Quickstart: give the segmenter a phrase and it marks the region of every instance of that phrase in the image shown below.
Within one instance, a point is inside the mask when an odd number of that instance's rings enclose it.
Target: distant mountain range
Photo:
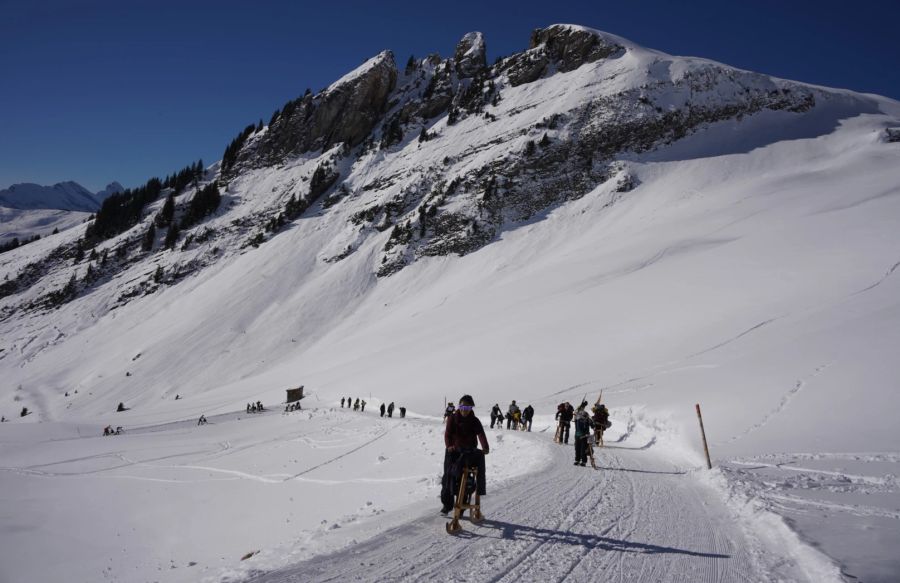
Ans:
[[[15,184],[6,189],[0,191],[0,206],[14,209],[25,210],[48,209],[87,212],[94,212],[99,209],[104,199],[113,194],[123,191],[124,187],[116,182],[112,182],[103,190],[93,193],[74,181],[66,181],[49,186],[27,183]]]

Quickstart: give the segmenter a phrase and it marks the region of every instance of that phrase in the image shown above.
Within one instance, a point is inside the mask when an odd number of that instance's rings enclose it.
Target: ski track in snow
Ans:
[[[715,350],[733,342],[777,320],[779,318],[773,318],[762,322],[727,340],[708,348],[695,353],[688,356],[685,360],[699,356]]]
[[[867,292],[880,285],[892,275],[900,266],[900,260],[888,270],[885,273],[879,280],[863,289],[862,289],[851,295],[858,295]]]
[[[550,466],[533,475],[519,478],[502,490],[490,489],[482,504],[487,519],[478,526],[463,518],[463,531],[456,536],[446,534],[444,526],[448,519],[438,515],[425,515],[375,536],[370,540],[331,555],[321,555],[280,570],[252,575],[247,581],[262,583],[361,581],[481,581],[494,583],[564,581],[760,581],[769,579],[755,544],[749,541],[712,490],[701,487],[685,469],[644,448],[598,448],[595,453],[600,470],[572,466],[572,446],[553,446],[559,450]]]
[[[778,405],[773,410],[768,413],[759,421],[751,426],[743,432],[733,436],[726,443],[731,443],[741,439],[764,427],[776,416],[781,413],[806,385],[812,379],[816,377],[833,364],[833,362],[818,367],[808,376],[797,381],[794,386],[784,395]]]

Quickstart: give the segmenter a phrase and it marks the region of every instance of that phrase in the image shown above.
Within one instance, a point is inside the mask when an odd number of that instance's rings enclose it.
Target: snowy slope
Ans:
[[[316,436],[345,423],[333,409],[345,394],[395,402],[428,417],[465,392],[474,395],[483,420],[492,403],[532,403],[547,425],[558,401],[604,396],[625,446],[638,430],[641,450],[603,454],[604,471],[594,478],[566,473],[565,484],[610,512],[594,518],[574,499],[561,500],[569,515],[509,510],[522,485],[498,493],[496,524],[471,542],[484,566],[494,555],[510,568],[483,578],[521,575],[513,566],[539,561],[542,546],[571,548],[554,576],[589,582],[592,570],[617,569],[624,580],[697,580],[699,572],[719,580],[820,580],[837,577],[837,569],[769,514],[813,507],[826,517],[791,522],[850,574],[888,580],[900,571],[889,550],[900,540],[896,475],[900,438],[896,425],[900,304],[897,274],[900,243],[900,151],[883,130],[900,124],[900,105],[891,100],[777,80],[698,59],[671,58],[605,34],[625,53],[515,86],[498,77],[502,99],[490,109],[495,121],[468,115],[452,126],[442,117],[427,127],[440,137],[419,143],[411,129],[399,144],[342,158],[339,147],[300,155],[277,167],[247,168],[228,183],[222,210],[199,228],[215,231],[214,239],[180,250],[155,253],[51,312],[20,307],[84,272],[84,264],[54,271],[29,288],[3,299],[0,412],[17,423],[0,426],[0,484],[39,505],[67,491],[71,513],[41,515],[48,531],[68,532],[98,508],[79,508],[97,490],[135,534],[118,529],[128,559],[102,567],[115,550],[83,540],[68,548],[84,560],[85,575],[134,567],[137,579],[197,580],[182,568],[195,558],[210,576],[284,568],[269,580],[305,580],[300,560],[326,580],[331,564],[354,557],[354,543],[392,525],[389,550],[430,556],[445,538],[419,542],[418,531],[443,527],[422,517],[433,505],[441,430],[435,420],[378,442],[391,460],[407,439],[420,440],[420,448],[397,472],[431,479],[403,492],[364,469],[365,492],[322,493],[284,468],[288,455],[278,447],[299,440],[284,418],[254,419],[254,438],[244,437],[247,456],[227,465],[218,457],[237,439],[235,415],[249,400],[280,403],[286,388],[303,384],[312,392]],[[668,143],[626,149],[602,165],[597,184],[524,217],[508,205],[491,242],[460,256],[423,254],[434,238],[385,249],[392,232],[350,220],[357,212],[401,198],[428,200],[431,185],[451,176],[474,177],[495,160],[521,160],[522,149],[548,132],[557,144],[594,135],[646,100],[663,110],[755,99],[786,88],[815,100],[803,110],[765,108],[700,124]],[[242,245],[291,195],[300,192],[324,159],[338,166],[348,193],[326,209],[321,202],[258,247]],[[563,462],[545,434],[491,453],[490,473],[504,480],[542,467],[530,497],[544,501]],[[178,516],[210,499],[232,509],[260,503],[267,519],[241,514],[224,521],[205,514],[190,536],[158,516],[131,508],[137,492],[151,496],[147,508]],[[0,272],[14,276],[59,244],[42,240],[0,257]],[[771,481],[769,460],[817,460],[801,480]],[[703,473],[694,403],[701,403],[713,457],[725,470]],[[441,212],[477,215],[483,190],[474,187],[448,198]],[[298,524],[267,531],[278,515],[306,496],[316,510]],[[38,509],[4,501],[3,513],[16,521],[0,535],[10,541]],[[347,514],[362,532],[316,543],[320,531]],[[143,295],[158,265],[169,273],[190,264],[205,266]],[[39,532],[3,553],[74,544]],[[131,427],[163,426],[160,433],[94,438],[109,423]],[[651,507],[661,493],[672,496],[671,513],[627,514],[628,507]],[[232,478],[212,489],[187,475],[195,469]],[[386,496],[384,517],[365,521],[368,497]],[[390,431],[382,420],[353,418],[356,433]],[[227,416],[201,434],[190,421],[200,414]],[[403,267],[388,277],[376,277],[380,265],[401,257]],[[375,541],[358,552],[376,563],[385,557]],[[162,529],[172,538],[164,551],[147,547]],[[557,114],[571,116],[555,130],[537,126]],[[7,571],[37,576],[45,566],[31,563]],[[596,117],[571,118],[583,103],[595,104]],[[179,502],[166,485],[189,491],[194,503]],[[354,564],[343,569],[365,580],[385,571],[366,572]],[[238,554],[268,548],[242,569]],[[718,538],[702,538],[710,520],[722,527]],[[72,479],[42,466],[64,462]],[[413,220],[419,212],[413,204],[395,221]],[[249,138],[248,151],[263,141],[267,128]],[[322,452],[303,450],[308,470]],[[58,235],[74,243],[82,228]],[[361,445],[353,440],[328,461]],[[117,240],[142,234],[146,222]],[[702,506],[710,518],[689,520]],[[599,107],[607,97],[624,109]],[[157,571],[171,558],[179,569]],[[23,405],[36,413],[19,419]],[[120,401],[131,410],[113,414]],[[148,209],[147,223],[163,202]]]
[[[0,243],[5,243],[15,238],[21,241],[30,239],[36,235],[43,237],[53,234],[54,230],[62,231],[82,223],[89,217],[91,213],[85,212],[45,209],[23,210],[0,207]]]

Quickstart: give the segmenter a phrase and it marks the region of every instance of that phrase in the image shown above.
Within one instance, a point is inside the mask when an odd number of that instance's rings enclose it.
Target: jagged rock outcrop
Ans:
[[[624,47],[605,38],[588,29],[567,25],[556,25],[543,29],[537,29],[532,32],[529,49],[506,60],[502,66],[512,86],[533,82],[545,74],[550,64],[554,64],[556,69],[563,72],[572,71],[586,63],[595,62],[601,59],[618,56],[624,53]]]
[[[478,32],[470,32],[463,36],[455,50],[454,60],[457,72],[460,78],[468,78],[473,77],[484,70],[487,66],[486,59],[486,45],[482,33]]]
[[[351,147],[358,145],[371,134],[374,128],[380,123],[388,105],[388,99],[396,84],[398,71],[391,51],[384,51],[315,96],[308,94],[288,104],[275,118],[264,135],[252,143],[242,152],[235,166],[263,167],[277,164],[288,157],[315,150],[323,150],[342,142]]]

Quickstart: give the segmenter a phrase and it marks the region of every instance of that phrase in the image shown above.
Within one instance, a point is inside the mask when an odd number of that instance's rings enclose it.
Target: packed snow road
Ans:
[[[573,466],[573,446],[548,445],[559,450],[549,466],[504,488],[490,490],[481,503],[487,520],[476,526],[464,518],[462,534],[447,535],[435,500],[434,512],[387,531],[370,540],[333,554],[321,555],[283,569],[259,575],[249,580],[258,583],[314,581],[463,581],[470,582],[575,581],[736,581],[805,580],[810,575],[747,528],[735,511],[724,503],[721,494],[702,480],[689,465],[662,453],[653,439],[642,445],[626,445],[624,440],[595,451],[599,470]],[[537,447],[547,446],[548,435],[530,434]]]

